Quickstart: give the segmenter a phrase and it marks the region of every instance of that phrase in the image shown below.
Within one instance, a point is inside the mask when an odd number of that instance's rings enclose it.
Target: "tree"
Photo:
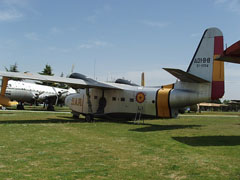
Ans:
[[[223,102],[223,104],[227,104],[231,101],[230,100],[226,100],[226,98]]]
[[[55,75],[52,73],[52,69],[50,65],[46,64],[46,65],[43,71],[38,74],[44,75],[48,75],[51,76]],[[56,84],[47,82],[43,82],[40,84],[44,85],[52,86],[56,86]],[[39,84],[41,83],[37,83]]]
[[[16,62],[15,63],[14,65],[10,65],[10,66],[9,70],[6,66],[5,69],[8,73],[9,72],[20,72],[18,70],[18,66]]]
[[[18,66],[16,62],[14,63],[16,64],[10,65],[10,66],[9,70],[6,66],[5,69],[8,73],[9,72],[20,72],[18,70]],[[10,78],[13,80],[20,80],[20,81],[23,79],[17,78]]]
[[[59,83],[57,87],[65,89],[68,89],[69,88],[66,84],[62,83]],[[60,76],[60,77],[64,77],[64,73],[62,72]]]
[[[45,75],[53,76],[55,74],[52,73],[52,69],[50,65],[46,64],[46,65],[43,71],[38,74]]]

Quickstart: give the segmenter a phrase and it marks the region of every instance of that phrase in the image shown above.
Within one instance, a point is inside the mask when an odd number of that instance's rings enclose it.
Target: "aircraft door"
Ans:
[[[104,91],[103,89],[102,96],[99,100],[99,103],[97,111],[98,114],[104,114],[104,110],[107,104],[107,101],[105,97],[104,96]]]

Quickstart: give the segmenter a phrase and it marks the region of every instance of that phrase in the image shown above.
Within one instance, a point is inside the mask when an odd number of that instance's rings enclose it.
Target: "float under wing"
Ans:
[[[195,83],[209,83],[209,81],[203,79],[191,74],[187,72],[185,72],[179,69],[166,68],[162,68],[180,80],[184,82]]]
[[[25,73],[7,72],[0,71],[0,76],[5,77],[10,79],[13,78],[28,79],[33,80],[37,80],[45,82],[50,82],[63,83],[67,84],[71,87],[75,89],[86,88],[92,88],[111,89],[121,89],[108,83],[101,82],[88,78],[90,79],[84,79],[86,80],[73,78],[68,78],[53,76],[41,75],[37,74]]]
[[[235,43],[226,49],[220,57],[215,60],[217,60],[227,62],[240,64],[240,41],[239,41]]]

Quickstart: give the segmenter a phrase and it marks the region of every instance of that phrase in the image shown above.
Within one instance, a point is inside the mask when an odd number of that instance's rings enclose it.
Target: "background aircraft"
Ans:
[[[102,117],[135,119],[140,117],[159,118],[168,118],[177,117],[179,109],[199,103],[219,99],[224,95],[224,62],[216,60],[220,57],[225,57],[223,53],[223,36],[221,31],[216,28],[210,28],[205,31],[194,55],[186,72],[179,69],[163,68],[167,71],[179,79],[175,83],[167,85],[154,87],[139,86],[128,81],[117,81],[114,83],[109,83],[97,81],[80,74],[76,73],[71,74],[69,78],[54,77],[20,73],[0,72],[0,75],[3,76],[2,91],[3,93],[9,77],[17,78],[39,80],[43,81],[65,83],[74,88],[75,89],[81,89],[79,93],[71,94],[65,99],[65,103],[71,108],[74,117],[78,117],[80,113],[85,116],[88,121],[95,117]]]
[[[15,101],[19,102],[17,106],[17,109],[21,110],[25,108],[24,107],[23,103],[25,102],[33,104],[44,103],[47,105],[47,110],[54,110],[54,105],[58,103],[60,104],[62,103],[63,104],[66,97],[68,95],[72,93],[76,93],[77,92],[73,89],[67,89],[59,88],[43,85],[36,84],[27,82],[11,80],[9,80],[7,86],[6,93],[5,91],[5,96],[11,100],[11,101]],[[16,103],[12,103],[12,105],[16,105]],[[2,104],[1,100],[0,99],[0,104]]]

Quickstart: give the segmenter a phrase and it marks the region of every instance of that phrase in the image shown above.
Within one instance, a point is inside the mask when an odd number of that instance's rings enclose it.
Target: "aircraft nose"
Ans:
[[[65,106],[66,104],[69,108],[72,100],[72,96],[70,95],[69,95],[65,98]]]

